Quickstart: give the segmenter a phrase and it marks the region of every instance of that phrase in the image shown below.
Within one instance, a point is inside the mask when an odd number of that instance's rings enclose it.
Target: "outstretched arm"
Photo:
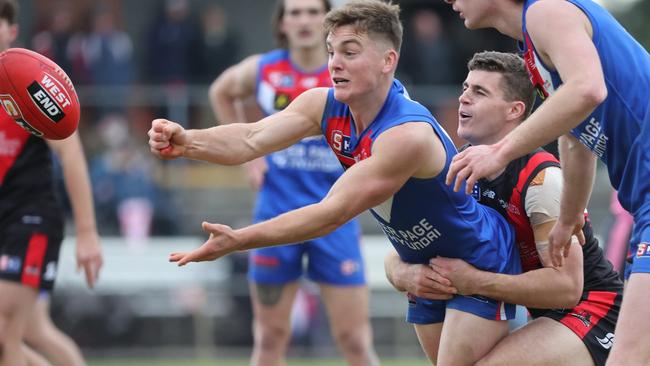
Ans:
[[[447,176],[448,185],[456,180],[454,189],[459,190],[463,181],[467,180],[466,190],[471,194],[471,189],[478,179],[486,177],[504,168],[510,161],[552,141],[562,135],[566,134],[586,118],[607,97],[607,90],[599,56],[591,38],[592,32],[591,24],[585,14],[568,2],[540,1],[531,6],[527,13],[527,28],[539,54],[546,64],[555,67],[564,83],[529,118],[496,144],[471,147],[455,156]]]
[[[101,248],[96,226],[94,207],[84,152],[77,131],[73,135],[64,140],[46,140],[48,144],[60,159],[63,170],[65,186],[72,206],[76,231],[77,246],[76,247],[77,267],[84,270],[88,286],[92,288],[97,280],[103,263]]]
[[[254,123],[236,123],[199,130],[186,130],[178,124],[167,120],[159,119],[153,121],[149,134],[149,143],[152,153],[164,159],[171,159],[181,157],[212,162],[225,165],[237,165],[274,151],[280,150],[289,146],[305,137],[320,134],[320,124],[327,97],[327,88],[315,88],[307,91],[299,96],[284,110]]]
[[[382,134],[373,145],[372,156],[352,166],[335,183],[328,194],[321,202],[288,212],[270,220],[236,230],[223,225],[203,224],[204,229],[211,233],[210,238],[201,247],[190,253],[173,253],[169,259],[182,265],[192,261],[214,260],[233,251],[300,242],[325,235],[342,225],[363,211],[378,205],[393,196],[411,176],[416,175],[431,158],[433,152],[430,142],[433,134],[430,126],[423,123],[415,123],[395,127]]]

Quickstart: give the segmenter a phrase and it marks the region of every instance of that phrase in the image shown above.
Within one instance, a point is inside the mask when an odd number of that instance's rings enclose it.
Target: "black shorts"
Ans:
[[[42,290],[52,290],[57,272],[57,264],[63,235],[64,221],[59,211],[52,213],[41,212],[40,210],[32,210],[13,214],[8,218],[3,219],[0,228],[0,280],[7,280],[21,283],[22,285]]]
[[[566,326],[574,332],[583,342],[587,348],[597,366],[605,365],[610,350],[614,341],[614,332],[620,309],[622,297],[622,290],[617,291],[592,291],[583,293],[580,301],[578,305],[572,309],[565,309],[551,310],[541,315],[558,321]]]

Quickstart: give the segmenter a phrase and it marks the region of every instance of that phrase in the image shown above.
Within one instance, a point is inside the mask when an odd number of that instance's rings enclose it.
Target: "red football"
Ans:
[[[73,85],[69,78],[59,66],[47,58],[35,52],[26,49],[16,48],[10,48],[0,54],[0,102],[7,113],[20,125],[34,135],[49,139],[63,139],[71,135],[77,128],[80,115],[80,105]]]

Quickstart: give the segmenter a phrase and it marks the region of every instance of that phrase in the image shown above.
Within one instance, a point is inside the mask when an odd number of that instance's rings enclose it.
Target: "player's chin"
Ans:
[[[335,87],[334,90],[334,98],[338,101],[342,103],[346,103],[349,101],[350,97],[350,93],[348,90],[344,90]]]

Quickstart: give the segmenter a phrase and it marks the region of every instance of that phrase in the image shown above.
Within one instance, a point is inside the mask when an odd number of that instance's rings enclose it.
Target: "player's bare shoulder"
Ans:
[[[281,112],[282,114],[295,113],[300,114],[319,126],[319,128],[327,102],[329,88],[319,87],[307,90],[301,94],[289,104],[286,109]]]
[[[413,176],[419,178],[430,178],[438,175],[444,167],[446,160],[446,152],[442,142],[430,124],[426,122],[415,121],[402,124],[391,128],[380,135],[373,146],[373,155],[376,149],[382,150],[383,154],[395,154],[404,160],[404,164],[411,164],[414,168],[414,172]]]

